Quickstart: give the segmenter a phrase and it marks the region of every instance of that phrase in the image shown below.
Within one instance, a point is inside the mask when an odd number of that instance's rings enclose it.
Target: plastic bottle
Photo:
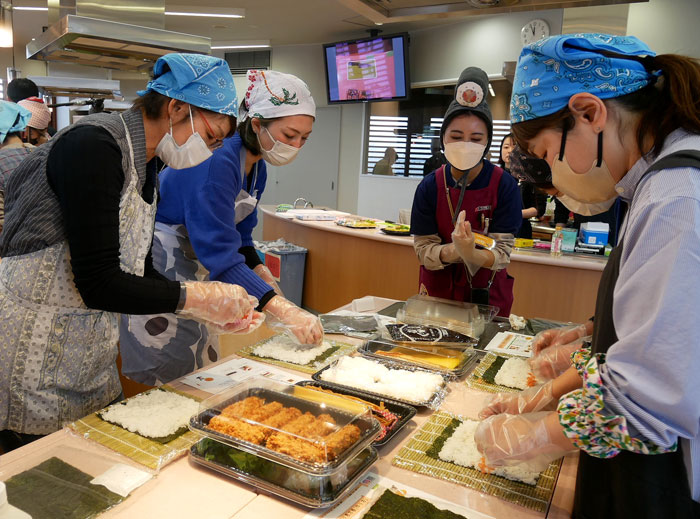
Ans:
[[[562,247],[563,237],[562,228],[563,228],[562,224],[557,224],[554,232],[552,236],[550,252],[551,256],[556,257],[562,257]]]

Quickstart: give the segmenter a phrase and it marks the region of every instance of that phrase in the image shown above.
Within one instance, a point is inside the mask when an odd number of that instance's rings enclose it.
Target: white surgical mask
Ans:
[[[273,143],[273,147],[269,150],[264,150],[258,134],[258,140],[262,156],[265,161],[266,162],[274,166],[281,166],[291,163],[296,157],[299,151],[299,148],[281,142],[274,139],[267,128],[261,127],[264,129]]]
[[[192,134],[185,143],[181,146],[176,143],[172,134],[172,121],[170,121],[170,132],[164,135],[157,147],[155,153],[167,165],[175,169],[184,169],[196,166],[208,159],[212,154],[199,133],[195,132],[192,117],[191,106],[189,106],[189,112]]]
[[[615,198],[599,203],[586,203],[580,202],[564,194],[557,196],[557,199],[571,211],[582,216],[594,216],[605,212],[615,203]]]
[[[558,190],[574,200],[586,204],[593,204],[606,203],[617,198],[617,193],[615,189],[616,183],[602,157],[602,131],[598,136],[598,156],[588,171],[584,173],[575,173],[564,156],[564,150],[567,131],[563,131],[560,153],[555,158],[552,168],[552,183]]]
[[[454,142],[446,143],[444,153],[447,160],[454,168],[463,171],[469,170],[478,164],[483,157],[486,149],[485,145],[480,144],[473,142],[458,141]]]

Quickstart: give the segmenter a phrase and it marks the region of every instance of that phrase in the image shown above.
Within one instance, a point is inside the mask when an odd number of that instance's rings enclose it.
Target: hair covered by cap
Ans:
[[[452,120],[459,115],[468,114],[472,114],[476,115],[482,119],[486,125],[488,133],[488,148],[492,139],[493,129],[493,117],[487,101],[487,97],[489,90],[489,83],[488,76],[485,71],[477,67],[468,67],[462,71],[456,85],[454,98],[446,110],[441,128],[440,137],[441,146],[446,129]]]
[[[41,130],[45,130],[48,126],[51,120],[51,111],[45,104],[41,98],[31,97],[20,101],[17,104],[25,108],[30,111],[32,115],[27,125],[29,127]]]
[[[240,120],[242,121],[248,118],[271,119],[288,116],[299,115],[308,115],[315,118],[316,114],[316,106],[310,90],[304,81],[293,75],[272,70],[249,70],[247,75],[248,85],[240,110]]]

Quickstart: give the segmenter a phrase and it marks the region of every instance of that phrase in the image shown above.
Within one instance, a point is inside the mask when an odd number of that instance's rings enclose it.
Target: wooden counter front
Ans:
[[[284,218],[275,213],[273,207],[262,207],[263,219],[263,236],[265,240],[275,240],[281,238],[307,249],[303,299],[303,306],[319,312],[327,312],[342,305],[348,300],[355,299],[369,293],[392,299],[404,300],[418,292],[419,264],[414,250],[412,237],[387,236],[375,229],[351,229],[339,226],[332,222],[303,221]],[[567,322],[584,322],[593,315],[598,285],[606,261],[603,257],[572,255],[553,258],[548,253],[514,250],[507,270],[515,279],[513,313]]]

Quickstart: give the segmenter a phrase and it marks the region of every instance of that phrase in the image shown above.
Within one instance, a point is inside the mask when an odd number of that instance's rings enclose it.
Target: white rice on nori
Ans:
[[[99,414],[102,419],[142,436],[152,438],[159,438],[166,437],[175,433],[180,429],[187,426],[189,419],[199,411],[199,402],[170,391],[160,390],[154,390],[128,399],[125,403],[112,404]]]
[[[483,456],[477,449],[474,439],[474,434],[479,422],[472,420],[465,420],[455,430],[451,437],[446,440],[439,454],[439,458],[445,461],[454,463],[461,466],[474,468],[478,469]],[[525,463],[504,467],[494,467],[491,473],[511,480],[520,481],[529,485],[536,485],[540,473]]]
[[[252,354],[258,356],[301,365],[306,365],[310,363],[329,349],[333,347],[328,341],[323,341],[322,345],[314,347],[304,346],[297,344],[291,339],[285,336],[282,336],[273,338],[257,347],[252,350]]]
[[[428,402],[432,397],[444,384],[444,379],[440,375],[423,371],[411,371],[400,369],[390,369],[380,363],[359,357],[343,357],[337,364],[321,373],[321,380],[336,383],[399,399],[416,403]]]
[[[529,387],[527,384],[528,377],[531,371],[528,363],[526,359],[512,357],[507,359],[496,374],[493,381],[498,385],[524,390]],[[543,381],[537,380],[538,385]]]

